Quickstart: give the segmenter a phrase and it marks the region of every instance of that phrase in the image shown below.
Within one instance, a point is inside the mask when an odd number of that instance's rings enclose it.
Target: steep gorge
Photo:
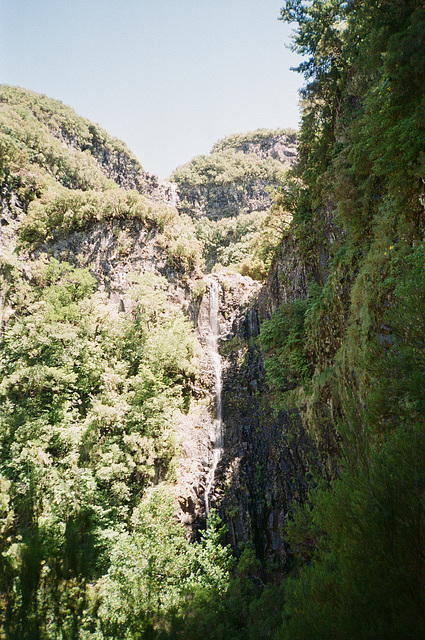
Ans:
[[[201,402],[193,402],[188,414],[177,419],[180,425],[181,473],[177,473],[176,497],[181,521],[198,529],[205,518],[207,492],[216,506],[222,503],[216,491],[223,492],[211,471],[218,464],[217,477],[228,477],[227,484],[232,485],[234,471],[241,461],[240,442],[232,455],[228,444],[238,442],[242,418],[232,422],[228,405],[229,384],[244,356],[234,345],[256,337],[256,311],[249,306],[260,285],[247,277],[224,271],[206,277],[203,285],[194,230],[169,207],[170,201],[178,204],[181,197],[171,182],[160,186],[154,177],[149,177],[121,143],[111,139],[94,125],[77,118],[70,109],[29,92],[4,87],[2,95],[5,123],[14,118],[14,128],[3,128],[4,164],[2,240],[4,250],[3,289],[7,298],[13,290],[8,275],[11,269],[30,284],[35,276],[33,269],[52,260],[90,271],[95,278],[97,291],[104,295],[111,315],[134,316],[137,307],[134,296],[134,283],[145,274],[166,278],[169,299],[180,306],[195,325],[201,342],[205,347],[201,361],[201,376],[192,391]],[[261,169],[262,160],[276,155],[275,163],[287,168],[287,158],[293,159],[293,139],[285,134],[262,131],[253,136],[253,143],[244,150],[236,148],[236,167],[243,152]],[[221,437],[211,433],[220,415],[213,408],[218,389],[216,356],[211,357],[211,336],[217,332],[214,342],[224,346],[228,356],[222,356],[225,370],[224,400],[229,421],[226,437],[226,466],[218,459]],[[257,373],[243,372],[236,395],[244,405],[261,375],[261,358],[257,349],[255,355]],[[20,109],[28,108],[33,141],[23,152],[15,143],[25,137],[14,115],[15,105]],[[248,515],[245,495],[243,513],[237,528],[245,533],[233,538],[233,543],[252,540],[252,529],[241,524]],[[91,201],[105,212],[79,221],[76,206],[85,208]],[[42,228],[45,202],[58,220],[49,232],[49,218],[45,217],[47,228]],[[218,326],[211,330],[211,302],[213,289],[216,294]],[[6,302],[2,309],[3,324],[14,318],[16,311]],[[252,198],[255,191],[251,178],[250,184],[242,189],[243,198]],[[215,203],[215,217],[228,216],[227,203],[220,211]],[[14,266],[10,255],[17,243],[20,253]],[[102,186],[105,195],[94,197],[94,186]],[[200,298],[192,292],[206,286],[206,294]],[[241,140],[237,139],[225,143],[230,150]],[[251,417],[260,429],[256,408]],[[258,207],[255,196],[247,210]],[[111,180],[130,194],[114,189]],[[140,191],[146,202],[131,194]],[[254,456],[248,464],[256,466],[259,462]],[[73,170],[73,185],[66,172]],[[242,379],[251,375],[248,385]],[[206,306],[209,310],[206,330]],[[244,217],[246,206],[238,215]],[[252,447],[242,440],[242,447]],[[258,188],[265,189],[260,179]],[[77,164],[84,156],[84,165]],[[35,177],[28,178],[36,169]],[[40,147],[36,162],[34,157]]]
[[[1,333],[0,616],[4,638],[170,638],[174,637],[294,640],[298,638],[423,638],[424,412],[424,309],[423,80],[424,10],[419,1],[301,3],[286,1],[281,18],[298,24],[293,46],[309,58],[299,68],[307,76],[296,164],[296,138],[291,131],[241,133],[218,142],[210,155],[196,158],[174,173],[175,183],[161,185],[141,168],[124,146],[62,105],[26,91],[2,87],[0,125],[2,198]],[[223,538],[216,512],[228,527]]]

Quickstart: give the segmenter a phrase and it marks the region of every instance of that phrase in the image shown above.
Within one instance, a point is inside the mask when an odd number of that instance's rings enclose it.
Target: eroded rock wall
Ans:
[[[270,183],[266,181],[252,180],[239,184],[196,186],[185,185],[178,188],[179,198],[178,207],[181,212],[193,215],[198,218],[205,216],[212,220],[218,220],[224,217],[235,217],[241,214],[246,214],[255,211],[265,211],[271,206],[272,200],[271,194],[269,189]]]
[[[268,387],[264,369],[263,356],[257,341],[261,322],[283,301],[305,295],[304,276],[293,245],[289,242],[282,261],[278,260],[265,286],[248,278],[222,271],[217,276],[220,281],[220,336],[219,347],[222,358],[222,410],[224,425],[224,451],[218,465],[211,498],[212,506],[218,508],[228,528],[229,541],[236,549],[240,543],[254,544],[260,558],[272,557],[284,566],[286,554],[282,541],[283,528],[292,500],[305,501],[309,486],[310,468],[319,464],[313,444],[304,429],[299,414],[275,410],[273,396]],[[275,286],[282,270],[292,276],[293,290],[286,290],[283,284]]]
[[[178,195],[177,206],[181,212],[197,218],[204,216],[212,220],[218,220],[224,217],[232,217],[257,211],[266,211],[272,203],[272,191],[279,186],[282,173],[290,168],[297,161],[297,137],[295,132],[263,130],[246,134],[237,134],[224,139],[214,146],[210,155],[198,157],[176,170],[173,179],[178,183]]]

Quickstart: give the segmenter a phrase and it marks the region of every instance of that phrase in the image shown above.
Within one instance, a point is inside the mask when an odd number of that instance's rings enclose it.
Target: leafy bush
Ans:
[[[191,187],[205,187],[243,184],[249,181],[265,181],[268,185],[277,183],[283,168],[282,163],[270,157],[263,159],[258,157],[254,154],[247,154],[230,150],[225,150],[206,156],[200,156],[196,157],[188,163],[180,167],[172,174],[171,179],[178,184],[180,188]]]
[[[173,588],[183,589],[180,581],[182,562],[194,553],[181,530],[167,515],[168,525],[162,530],[161,517],[147,525],[151,486],[163,482],[162,493],[168,495],[165,485],[173,470],[174,451],[173,434],[174,412],[187,409],[187,386],[196,375],[197,344],[191,328],[179,308],[168,301],[165,281],[150,274],[140,277],[133,287],[134,315],[112,314],[89,272],[51,258],[49,262],[29,263],[33,276],[28,284],[18,261],[3,262],[4,294],[10,317],[1,336],[0,393],[0,473],[1,591],[9,606],[1,611],[1,625],[11,637],[41,636],[49,638],[76,628],[95,631],[99,603],[118,595],[116,582],[112,593],[107,590],[117,571],[122,571],[121,559],[124,548],[139,553],[145,544],[165,548],[157,533],[177,541],[168,547],[168,564],[158,564],[157,570],[168,572],[167,583],[156,582],[165,611],[174,604]],[[207,568],[200,570],[198,558],[196,568],[190,559],[187,571],[188,580],[197,584],[202,574],[209,581]],[[137,564],[134,579],[152,581],[151,565]],[[141,600],[139,625],[159,613]],[[101,609],[104,625],[113,619],[114,611]],[[223,578],[225,582],[228,552],[223,550]],[[153,531],[142,535],[141,522]],[[92,599],[93,610],[85,599],[89,592]],[[129,563],[125,579],[131,581]],[[155,509],[166,503],[162,496]]]
[[[242,214],[233,218],[225,218],[215,221],[209,220],[206,216],[195,221],[195,228],[198,239],[202,242],[205,261],[208,269],[212,269],[215,264],[219,263],[223,266],[231,266],[238,269],[243,262],[251,259],[253,251],[253,245],[256,240],[258,231],[265,214],[261,212],[255,212],[248,214]]]
[[[262,322],[260,334],[260,343],[267,356],[265,367],[269,383],[275,391],[285,392],[311,376],[311,366],[306,352],[305,345],[306,336],[305,331],[305,317],[307,306],[307,301],[299,300],[292,303],[281,304],[269,320]]]

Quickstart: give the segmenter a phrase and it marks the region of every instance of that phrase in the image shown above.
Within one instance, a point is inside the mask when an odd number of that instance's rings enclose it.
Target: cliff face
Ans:
[[[102,138],[102,131],[97,128],[92,127],[92,138],[89,144],[83,146],[82,150],[90,152],[96,160],[107,178],[111,179],[122,188],[129,190],[135,190],[146,195],[151,199],[155,201],[165,202],[170,205],[175,206],[178,200],[177,190],[175,185],[168,181],[162,181],[155,175],[144,171],[139,162],[129,154],[126,150],[116,149],[109,147]]]
[[[168,261],[166,251],[157,244],[155,233],[147,231],[143,224],[133,221],[116,221],[109,225],[98,224],[89,231],[74,233],[60,240],[40,246],[32,256],[37,260],[48,256],[73,262],[78,255],[78,267],[88,267],[96,279],[99,291],[106,294],[111,315],[133,316],[135,309],[132,287],[137,276],[149,273],[165,277],[168,283],[167,292],[170,303],[178,304],[192,320],[200,346],[198,378],[191,391],[192,399],[189,412],[174,414],[177,454],[176,480],[174,491],[177,516],[193,535],[204,526],[206,482],[212,461],[215,391],[214,366],[207,348],[211,279],[219,282],[219,350],[222,361],[222,410],[224,426],[224,451],[217,468],[211,494],[211,506],[218,508],[229,529],[229,540],[235,548],[241,543],[254,542],[260,556],[274,555],[284,562],[285,554],[281,538],[282,528],[292,500],[304,500],[307,491],[306,468],[316,463],[313,445],[303,431],[300,421],[282,411],[276,414],[266,380],[262,354],[256,342],[260,326],[260,318],[265,319],[279,304],[290,296],[304,295],[302,273],[296,260],[293,247],[289,246],[282,260],[278,260],[268,282],[263,286],[249,278],[223,270],[204,279],[205,294],[196,301],[191,296],[191,281],[183,282]],[[282,285],[276,286],[283,268],[290,282],[299,283],[290,294]]]
[[[179,185],[179,198],[178,207],[181,212],[199,217],[205,216],[212,220],[218,220],[224,217],[233,217],[255,211],[264,211],[271,205],[271,197],[267,190],[270,186],[269,180],[256,180],[254,181],[247,181],[239,185],[233,184],[222,186],[206,186],[192,187],[188,185]]]
[[[123,145],[61,105],[20,89],[0,88],[1,261],[0,266],[0,632],[13,637],[122,637],[161,636],[235,638],[424,637],[425,352],[424,129],[423,110],[425,19],[423,1],[381,3],[291,3],[280,11],[284,20],[300,20],[294,48],[313,55],[299,66],[308,76],[298,170],[285,179],[270,215],[262,215],[271,203],[269,191],[296,156],[293,133],[260,131],[228,138],[175,172],[173,186],[164,186],[146,173]],[[222,547],[211,506],[217,508],[228,529],[227,540],[242,557],[231,579],[230,549]],[[274,247],[277,251],[263,286],[242,274],[264,273]],[[179,606],[189,625],[180,627]],[[211,272],[206,276],[202,256]]]
[[[257,342],[261,325],[282,304],[304,300],[307,295],[307,270],[297,251],[294,238],[288,235],[281,247],[267,281],[263,284],[223,269],[205,277],[206,291],[200,303],[192,308],[192,315],[203,351],[200,384],[197,393],[201,403],[195,404],[181,426],[182,455],[178,486],[181,521],[195,528],[201,526],[205,513],[205,499],[206,479],[212,460],[211,420],[214,416],[214,379],[213,364],[206,348],[209,325],[210,283],[215,278],[219,287],[219,334],[218,347],[221,358],[222,378],[221,398],[224,439],[223,451],[215,472],[210,498],[211,506],[217,508],[228,529],[228,540],[236,550],[241,543],[254,544],[259,558],[274,558],[283,569],[287,559],[282,536],[292,502],[304,502],[315,478],[322,473],[321,459],[314,443],[305,430],[304,418],[296,407],[278,410],[273,392],[268,385],[264,364],[264,355]]]
[[[176,170],[171,178],[178,184],[179,196],[178,208],[183,212],[196,217],[204,216],[215,221],[224,217],[233,217],[255,211],[266,211],[270,206],[272,201],[271,190],[279,185],[281,172],[287,171],[297,158],[296,143],[296,133],[289,131],[260,130],[251,134],[231,136],[217,143],[209,156],[199,156]]]
[[[276,252],[273,263],[266,281],[259,294],[256,300],[256,308],[261,320],[268,319],[277,308],[283,303],[293,302],[297,300],[302,300],[307,297],[308,281],[310,273],[308,268],[303,261],[297,249],[296,241],[292,233],[284,237]]]
[[[224,452],[217,469],[212,503],[217,506],[229,529],[229,540],[235,549],[241,543],[253,543],[260,558],[273,557],[283,567],[286,561],[286,552],[282,535],[292,501],[304,502],[314,473],[320,473],[320,461],[314,444],[306,432],[298,410],[277,410],[274,395],[268,384],[264,367],[264,356],[258,344],[258,337],[261,325],[281,304],[306,298],[306,272],[292,238],[288,237],[283,244],[266,283],[247,286],[249,279],[229,275],[225,273],[219,274],[221,290],[220,321],[221,332],[219,344],[223,370],[223,389],[222,394],[224,429]]]

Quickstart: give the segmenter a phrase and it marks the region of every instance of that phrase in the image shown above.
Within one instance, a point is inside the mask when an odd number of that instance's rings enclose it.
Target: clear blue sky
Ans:
[[[299,121],[298,92],[302,77],[289,69],[300,61],[289,49],[291,27],[278,20],[282,0],[0,0],[0,82],[27,88],[60,100],[74,108],[77,113],[98,123],[111,134],[125,141],[147,171],[166,177],[179,165],[199,154],[208,153],[215,141],[231,133],[250,131],[259,128],[297,127]]]

